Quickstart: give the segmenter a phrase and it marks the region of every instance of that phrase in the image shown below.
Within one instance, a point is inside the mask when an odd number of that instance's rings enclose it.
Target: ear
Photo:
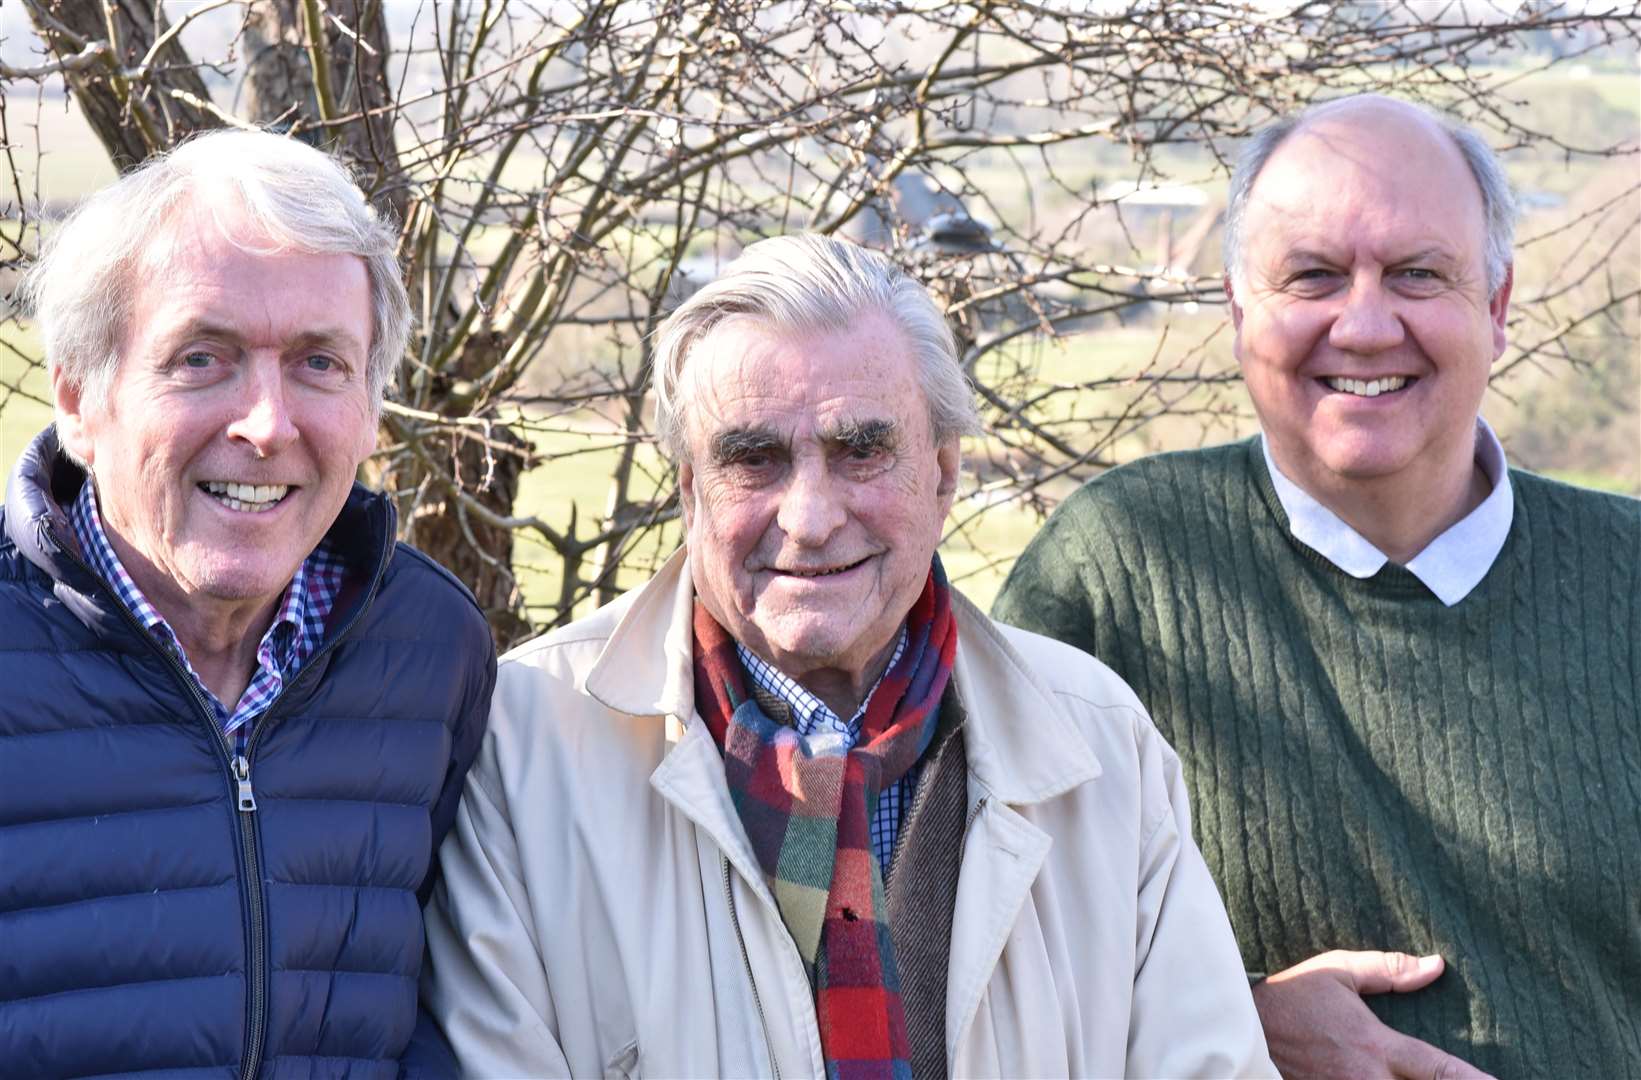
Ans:
[[[362,466],[376,450],[381,422],[381,408],[378,404],[370,410],[367,420],[362,424],[358,443],[355,447],[354,460],[356,469]]]
[[[1493,336],[1493,361],[1497,361],[1507,346],[1506,326],[1508,318],[1508,309],[1513,286],[1513,263],[1507,266],[1504,282],[1489,300],[1489,313]]]
[[[1242,310],[1236,299],[1231,275],[1227,272],[1222,278],[1223,288],[1229,304],[1231,317],[1233,324],[1233,329],[1239,331],[1243,316]]]
[[[678,462],[678,480],[680,508],[687,534],[693,523],[695,498],[693,466],[687,458]]]
[[[84,463],[88,469],[94,466],[94,443],[88,418],[86,398],[83,385],[77,385],[65,375],[60,366],[53,366],[51,374],[56,427],[59,443],[73,458]]]
[[[961,469],[961,450],[959,438],[952,436],[937,446],[936,459],[939,472],[936,492],[940,500],[941,508],[940,517],[943,522],[948,514],[954,501]]]

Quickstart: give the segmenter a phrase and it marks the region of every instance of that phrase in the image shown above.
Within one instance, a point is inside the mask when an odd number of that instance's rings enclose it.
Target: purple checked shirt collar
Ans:
[[[325,541],[299,566],[256,650],[258,667],[243,695],[230,711],[200,680],[175,634],[123,567],[101,522],[93,481],[89,477],[70,510],[69,517],[87,563],[102,577],[137,621],[180,661],[194,685],[211,708],[222,733],[235,738],[241,754],[251,727],[250,722],[266,710],[304,661],[316,651],[323,639],[325,624],[343,584],[346,566]]]

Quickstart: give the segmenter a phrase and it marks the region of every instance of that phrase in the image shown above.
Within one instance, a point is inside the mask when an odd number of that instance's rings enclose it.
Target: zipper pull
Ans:
[[[237,755],[234,762],[234,771],[237,779],[238,797],[238,809],[243,812],[256,811],[256,805],[250,775],[249,763],[244,755]]]

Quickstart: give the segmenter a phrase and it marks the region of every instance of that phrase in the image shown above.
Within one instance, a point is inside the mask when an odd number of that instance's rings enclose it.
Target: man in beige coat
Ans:
[[[995,624],[947,585],[935,551],[960,472],[959,437],[978,427],[950,333],[928,293],[877,255],[835,240],[803,235],[760,242],[674,313],[658,334],[658,426],[677,463],[687,544],[653,580],[592,616],[516,650],[502,663],[488,738],[471,773],[428,917],[430,971],[423,992],[469,1075],[856,1076],[1224,1076],[1273,1073],[1221,901],[1194,844],[1177,761],[1128,687],[1094,659],[1052,641]]]

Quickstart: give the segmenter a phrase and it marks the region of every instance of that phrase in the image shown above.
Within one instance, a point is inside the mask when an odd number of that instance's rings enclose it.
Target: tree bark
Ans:
[[[375,203],[402,223],[408,206],[408,192],[400,180],[391,109],[392,98],[386,70],[391,52],[381,0],[331,0],[320,6],[324,23],[320,51],[326,61],[323,76],[331,95],[332,121],[350,120],[328,123],[323,119],[309,50],[310,38],[302,0],[257,0],[248,7],[245,29],[247,64],[245,108],[251,122],[279,130],[295,130],[299,137],[339,155],[355,169],[358,180]]]
[[[139,64],[167,25],[159,5],[142,0],[108,0],[106,13],[103,0],[30,0],[26,9],[36,30],[59,59],[74,55],[89,41],[104,41],[111,49],[109,65],[64,73],[77,104],[118,170],[127,172],[156,152],[171,147],[194,132],[221,126],[219,120],[208,111],[170,93],[177,90],[201,102],[211,99],[203,81],[177,38],[170,41],[155,58],[147,81],[135,85],[119,73]]]

